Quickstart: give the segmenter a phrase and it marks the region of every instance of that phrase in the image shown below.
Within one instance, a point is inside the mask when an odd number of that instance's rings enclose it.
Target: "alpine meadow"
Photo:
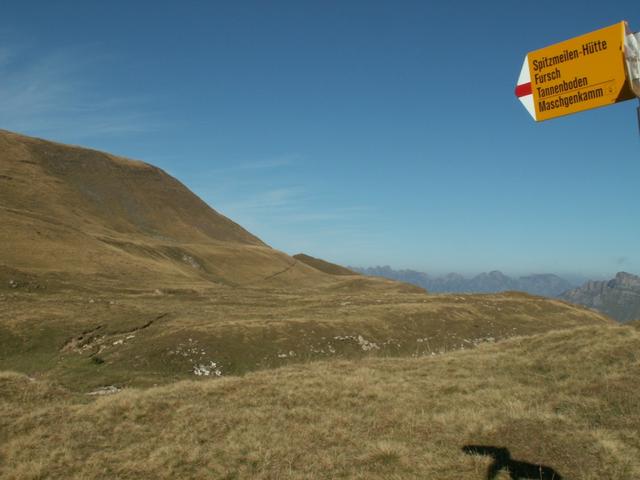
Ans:
[[[4,4],[0,18],[0,480],[640,480],[640,262],[638,208],[640,93],[640,38],[637,0],[596,4],[542,0],[524,10],[509,2],[273,1],[97,2],[39,1]]]

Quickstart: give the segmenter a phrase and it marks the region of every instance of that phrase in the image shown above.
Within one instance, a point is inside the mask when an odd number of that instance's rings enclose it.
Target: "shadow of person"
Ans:
[[[507,470],[512,480],[563,480],[562,476],[552,468],[547,466],[520,461],[512,459],[509,450],[503,447],[486,446],[478,445],[467,445],[461,448],[466,453],[472,455],[483,455],[493,457],[493,462],[488,468],[486,480],[493,480],[497,477],[501,470]]]

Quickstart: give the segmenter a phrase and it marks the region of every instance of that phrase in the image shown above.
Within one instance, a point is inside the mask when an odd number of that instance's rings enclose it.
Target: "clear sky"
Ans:
[[[211,205],[272,245],[291,254],[302,252],[344,264],[360,266],[387,265],[436,273],[452,271],[469,274],[496,269],[512,274],[549,272],[605,278],[620,270],[640,274],[640,140],[633,101],[536,124],[512,93],[526,52],[625,20],[640,31],[639,1],[440,2],[355,1],[227,2],[201,1],[58,1],[0,2],[0,128],[101,149],[156,164],[178,178]]]

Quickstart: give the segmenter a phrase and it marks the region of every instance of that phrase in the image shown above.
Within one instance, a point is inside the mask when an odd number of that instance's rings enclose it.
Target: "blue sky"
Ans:
[[[634,101],[536,124],[512,94],[526,52],[624,20],[640,31],[640,7],[636,0],[614,2],[415,2],[335,1],[258,2],[64,1],[52,2],[3,2],[0,20],[0,128],[96,148],[154,163],[178,178],[211,205],[272,245],[291,254],[302,252],[344,264],[361,266],[384,265],[440,273],[451,271],[469,274],[496,269],[512,274],[551,272],[601,278],[622,270],[640,273],[640,144]]]

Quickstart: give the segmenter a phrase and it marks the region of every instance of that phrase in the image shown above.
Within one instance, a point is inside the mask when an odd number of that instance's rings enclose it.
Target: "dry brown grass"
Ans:
[[[85,396],[59,392],[13,373],[0,376],[1,393],[0,470],[2,478],[358,478],[365,479],[416,478],[484,480],[489,458],[466,455],[460,450],[467,443],[507,447],[515,459],[551,466],[569,480],[640,479],[640,392],[636,386],[640,373],[640,331],[626,327],[587,327],[507,341],[431,358],[317,362],[250,374],[244,377],[180,383],[146,390],[129,389],[112,396],[90,400]]]

